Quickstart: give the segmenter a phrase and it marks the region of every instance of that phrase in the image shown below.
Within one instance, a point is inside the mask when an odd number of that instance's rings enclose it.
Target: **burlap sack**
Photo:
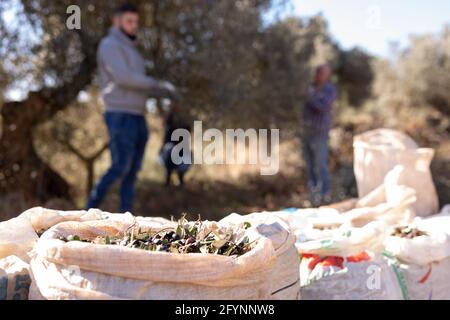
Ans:
[[[174,254],[159,252],[151,252],[138,249],[109,245],[98,245],[90,243],[74,242],[65,243],[57,237],[76,234],[83,238],[91,238],[101,235],[114,235],[130,226],[126,222],[102,220],[86,222],[67,222],[56,225],[43,235],[35,247],[35,256],[31,262],[33,284],[29,299],[172,299],[271,299],[273,284],[271,280],[274,266],[277,262],[277,255],[271,240],[263,234],[265,228],[273,228],[268,225],[256,225],[247,230],[249,238],[256,241],[254,249],[239,257],[230,257],[206,254]],[[220,224],[210,223],[204,225],[212,228],[220,227]]]

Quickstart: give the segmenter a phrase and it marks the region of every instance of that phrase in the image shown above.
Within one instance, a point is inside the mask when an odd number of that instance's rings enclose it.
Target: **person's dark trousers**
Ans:
[[[148,130],[145,118],[144,116],[117,112],[108,112],[104,115],[110,138],[110,148],[112,163],[110,168],[91,192],[87,207],[90,208],[98,208],[107,193],[111,187],[118,179],[121,183],[120,188],[120,212],[132,211],[136,179],[144,158],[146,144],[148,140]]]
[[[313,194],[318,193],[322,196],[326,195],[329,190],[329,175],[328,170],[329,148],[329,140],[328,135],[310,133],[306,133],[303,139],[303,153],[306,164],[307,170],[308,187]]]

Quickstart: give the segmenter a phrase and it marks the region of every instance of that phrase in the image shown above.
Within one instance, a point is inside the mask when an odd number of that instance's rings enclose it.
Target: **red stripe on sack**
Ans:
[[[308,267],[309,270],[314,270],[314,269],[317,265],[322,259],[319,255],[310,255],[307,257],[304,258],[307,259]]]
[[[338,257],[330,256],[332,257],[328,257],[320,263],[320,265],[325,267],[329,266],[338,267],[339,269],[343,269],[343,264],[344,260],[342,257]]]
[[[305,264],[307,265],[309,270],[313,270],[314,268],[320,260],[320,258],[318,255],[312,254],[308,254],[306,253],[301,255],[301,263],[302,265]]]
[[[305,263],[308,265],[308,269],[313,271],[316,267],[318,265],[322,267],[331,267],[329,266],[337,267],[341,269],[343,269],[344,260],[342,257],[334,256],[323,257],[323,256],[312,254],[304,254],[302,255],[301,264]]]
[[[429,265],[429,270],[427,272],[424,276],[424,277],[419,280],[418,283],[423,284],[426,282],[431,274],[432,270],[432,264]]]
[[[369,254],[365,251],[364,251],[359,254],[354,256],[348,257],[347,258],[347,262],[353,263],[357,263],[365,261],[367,261],[371,260],[371,258]]]

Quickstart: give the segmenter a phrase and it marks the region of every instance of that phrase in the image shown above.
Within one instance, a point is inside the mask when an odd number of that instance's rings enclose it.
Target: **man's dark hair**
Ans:
[[[126,13],[134,13],[138,14],[139,13],[138,9],[135,5],[127,3],[121,5],[116,9],[115,14],[118,15]]]

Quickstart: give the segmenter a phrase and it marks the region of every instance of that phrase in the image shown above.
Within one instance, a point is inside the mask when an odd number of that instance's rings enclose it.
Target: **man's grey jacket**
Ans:
[[[145,75],[145,61],[137,48],[137,42],[132,40],[123,33],[120,29],[113,27],[108,34],[101,42],[98,49],[97,56],[100,86],[102,91],[106,111],[117,112],[123,112],[132,114],[143,115],[146,111],[146,101],[150,96],[155,97],[170,95],[167,88],[167,83]]]

